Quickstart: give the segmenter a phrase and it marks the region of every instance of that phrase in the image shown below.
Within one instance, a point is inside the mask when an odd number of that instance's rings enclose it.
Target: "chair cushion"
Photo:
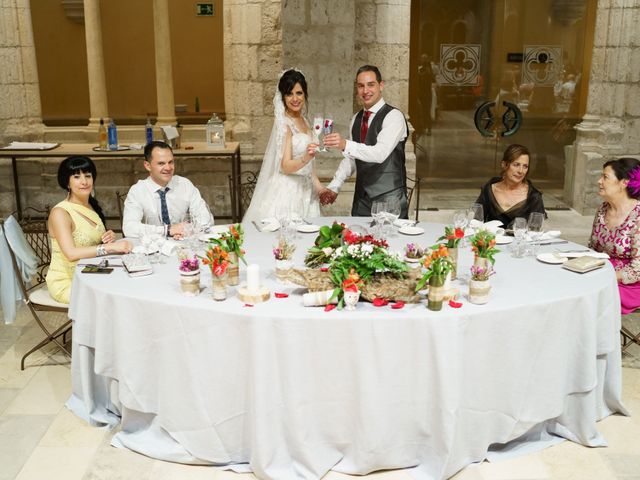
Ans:
[[[70,305],[58,302],[51,297],[48,291],[46,284],[43,283],[42,285],[35,289],[29,292],[29,299],[33,304],[45,306],[61,308],[68,309],[69,306]]]

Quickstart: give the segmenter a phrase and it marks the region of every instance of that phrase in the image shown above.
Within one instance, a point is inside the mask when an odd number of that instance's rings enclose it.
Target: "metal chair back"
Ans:
[[[243,217],[244,213],[249,207],[257,182],[257,173],[250,171],[246,171],[241,173],[238,185],[239,207],[240,209],[239,214],[239,218]],[[232,176],[228,176],[230,191],[233,191],[233,180]]]

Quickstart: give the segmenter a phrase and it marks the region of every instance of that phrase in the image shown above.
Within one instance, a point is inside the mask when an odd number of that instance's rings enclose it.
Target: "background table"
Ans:
[[[18,166],[18,159],[25,158],[63,158],[74,155],[81,155],[88,156],[95,160],[106,158],[140,158],[145,155],[142,149],[137,150],[99,151],[94,150],[95,144],[68,144],[64,143],[53,149],[47,150],[20,150],[0,149],[0,158],[11,158],[16,208],[19,219],[22,215]],[[232,185],[230,194],[231,204],[231,215],[232,221],[239,221],[241,210],[238,192],[238,185],[240,180],[241,166],[240,147],[238,142],[227,142],[225,148],[209,148],[205,142],[187,142],[179,149],[173,149],[174,157],[219,158],[229,158],[231,162]],[[98,163],[97,170],[101,171]],[[190,150],[185,147],[192,147]]]
[[[479,306],[466,302],[466,287],[461,283],[463,308],[430,312],[421,303],[396,310],[361,303],[354,312],[301,307],[301,290],[276,284],[271,253],[276,234],[260,233],[249,223],[246,238],[247,260],[260,264],[266,285],[274,291],[287,291],[293,295],[247,308],[235,296],[222,303],[210,299],[209,274],[203,274],[204,292],[196,299],[181,296],[175,258],[157,268],[153,276],[129,279],[121,270],[107,276],[75,274],[70,310],[73,326],[73,394],[68,404],[78,415],[95,424],[122,425],[112,442],[153,457],[186,463],[229,464],[236,470],[253,471],[261,479],[321,478],[329,469],[361,475],[379,469],[411,467],[416,478],[447,478],[471,462],[483,460],[491,451],[541,447],[562,437],[589,446],[606,445],[596,428],[596,421],[615,412],[626,413],[620,401],[621,374],[619,341],[620,307],[614,272],[610,266],[583,276],[530,258],[513,259],[506,253],[498,254],[490,304]],[[400,248],[409,241],[431,246],[442,231],[442,226],[429,225],[420,237],[392,237],[392,247]],[[298,241],[297,264],[317,235],[305,234]],[[460,276],[468,278],[471,254],[460,257]]]

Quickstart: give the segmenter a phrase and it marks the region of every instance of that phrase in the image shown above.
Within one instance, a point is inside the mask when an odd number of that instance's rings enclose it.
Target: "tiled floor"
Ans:
[[[50,349],[31,355],[26,371],[20,371],[19,358],[41,335],[24,307],[13,325],[0,325],[0,480],[80,480],[147,480],[178,480],[189,479],[250,480],[254,475],[219,471],[212,468],[180,465],[151,459],[132,452],[111,447],[110,440],[114,432],[89,426],[65,409],[64,403],[70,394],[70,364],[66,358]],[[611,416],[600,422],[599,429],[609,443],[608,448],[587,448],[568,441],[540,452],[501,462],[472,465],[457,474],[454,480],[609,480],[640,480],[640,420],[636,417]],[[560,229],[567,238],[585,244],[592,219],[569,212],[551,212],[547,227]],[[640,411],[640,369],[623,368],[623,400],[631,413]],[[406,471],[392,471],[372,474],[365,477],[380,480],[408,480],[412,478]],[[421,218],[427,221],[448,222],[452,211],[423,212]],[[636,357],[640,357],[640,347],[633,346],[630,356],[624,356],[625,363],[634,363]],[[332,472],[324,478],[331,480],[358,478]]]

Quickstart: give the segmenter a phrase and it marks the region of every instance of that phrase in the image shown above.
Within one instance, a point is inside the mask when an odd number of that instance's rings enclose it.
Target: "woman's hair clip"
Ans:
[[[640,193],[640,165],[632,169],[629,173],[629,179],[627,187],[632,196],[637,197]]]

